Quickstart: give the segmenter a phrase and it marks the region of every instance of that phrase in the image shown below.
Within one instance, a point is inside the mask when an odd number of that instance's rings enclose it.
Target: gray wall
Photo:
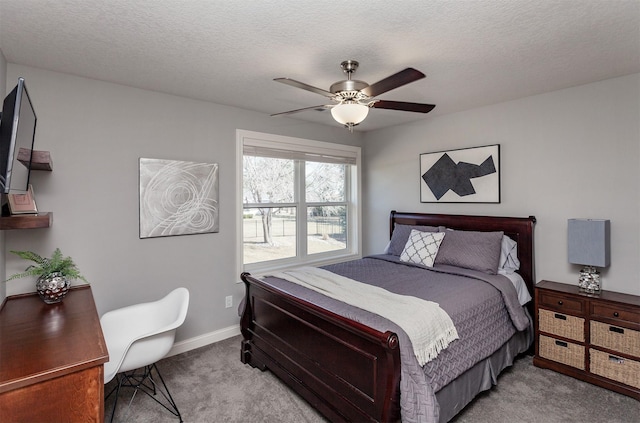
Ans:
[[[39,210],[53,212],[53,226],[49,229],[7,231],[5,256],[8,274],[23,270],[26,264],[8,251],[30,249],[47,256],[58,246],[65,255],[71,255],[91,284],[99,313],[121,306],[157,298],[177,286],[186,286],[191,292],[190,312],[186,321],[176,336],[178,341],[202,336],[231,327],[238,328],[237,305],[244,293],[235,264],[236,240],[236,128],[318,140],[359,145],[362,137],[340,128],[270,117],[264,114],[27,67],[8,64],[7,86],[19,76],[24,76],[38,116],[36,150],[50,150],[53,162],[53,172],[34,172],[32,181]],[[220,233],[146,239],[138,239],[138,161],[140,157],[219,163],[220,193]],[[33,291],[33,281],[25,279],[6,283],[7,294]],[[233,295],[234,308],[225,308],[224,296]]]
[[[637,276],[640,251],[640,73],[444,116],[430,118],[414,124],[380,130],[366,135],[363,149],[364,189],[364,254],[381,252],[388,240],[388,216],[390,210],[487,215],[537,216],[535,244],[536,278],[576,284],[579,266],[567,263],[567,218],[603,218],[611,220],[611,266],[603,272],[603,289],[640,294],[640,283]],[[438,204],[420,203],[419,188],[419,154],[429,152],[493,144],[501,144],[502,200],[501,204]]]
[[[39,209],[55,213],[52,228],[4,232],[6,274],[23,270],[26,264],[7,251],[14,249],[31,249],[48,255],[57,247],[74,258],[91,283],[99,313],[127,304],[153,299],[182,284],[192,291],[189,317],[178,333],[178,342],[201,337],[211,340],[210,334],[237,327],[236,305],[244,293],[235,268],[235,152],[236,128],[363,146],[364,253],[378,253],[387,242],[389,210],[502,215],[537,216],[536,245],[537,277],[574,283],[577,268],[566,263],[566,219],[573,217],[609,218],[612,222],[612,266],[604,273],[604,289],[640,294],[636,273],[640,247],[640,134],[639,123],[640,74],[619,78],[478,109],[360,135],[339,128],[313,124],[290,119],[273,119],[263,114],[8,63],[5,86],[10,87],[19,75],[26,78],[38,115],[37,149],[52,151],[54,172],[35,172],[32,180]],[[220,233],[139,240],[138,235],[138,157],[214,162],[220,163]],[[420,153],[489,144],[501,143],[502,175],[502,203],[494,205],[450,204],[420,204],[418,186],[418,157]],[[10,294],[34,291],[31,279],[0,284]],[[224,309],[224,296],[233,295],[234,308]]]
[[[5,58],[1,50],[0,51],[0,99],[4,99],[6,93],[5,84],[3,83],[6,79],[6,74],[7,66]],[[0,281],[0,305],[6,296],[6,285]],[[0,254],[0,276],[5,275],[5,261],[4,254]],[[5,235],[4,231],[0,231],[0,252],[3,252],[5,248]]]

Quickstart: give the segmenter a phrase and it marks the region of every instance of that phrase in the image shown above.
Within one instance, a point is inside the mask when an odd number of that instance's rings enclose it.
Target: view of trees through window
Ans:
[[[243,247],[244,263],[248,264],[347,249],[347,173],[349,165],[246,155],[243,158]]]

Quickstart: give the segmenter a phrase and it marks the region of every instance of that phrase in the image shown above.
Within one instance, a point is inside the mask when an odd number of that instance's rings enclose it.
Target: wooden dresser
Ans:
[[[108,355],[91,289],[87,286],[72,288],[61,304],[46,305],[36,294],[21,295],[7,298],[0,312],[0,419],[3,423],[20,422],[102,422],[104,418],[104,375],[103,364],[108,361]]]
[[[640,296],[604,291],[598,295],[591,295],[580,293],[577,286],[547,281],[542,281],[535,286],[535,356],[533,362],[536,366],[551,369],[632,397],[640,401]]]

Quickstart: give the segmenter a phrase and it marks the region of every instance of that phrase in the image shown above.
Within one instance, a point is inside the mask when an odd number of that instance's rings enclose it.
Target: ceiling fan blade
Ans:
[[[273,117],[276,116],[282,116],[296,113],[309,110],[314,110],[321,111],[332,108],[334,106],[332,105],[319,105],[317,106],[307,107],[299,109],[292,110],[269,115]]]
[[[428,104],[406,102],[392,101],[382,100],[378,100],[372,103],[370,107],[375,108],[395,110],[424,113],[427,113],[434,109],[436,105]]]
[[[426,75],[419,71],[413,68],[408,68],[379,81],[361,90],[361,92],[370,97],[375,97],[381,94],[415,81],[424,78]]]
[[[331,98],[333,98],[334,94],[330,92],[298,81],[288,78],[275,78],[274,81],[280,82],[291,86],[299,88],[318,94]]]

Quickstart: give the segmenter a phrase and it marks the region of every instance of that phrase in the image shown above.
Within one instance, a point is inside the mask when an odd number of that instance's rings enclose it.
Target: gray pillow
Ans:
[[[388,249],[387,254],[398,256],[400,256],[409,238],[412,229],[424,232],[438,232],[438,227],[430,226],[409,225],[399,224],[395,223],[394,229]]]
[[[445,264],[480,271],[489,274],[496,274],[497,272],[501,253],[501,247],[503,232],[487,232],[447,230],[446,235],[441,244],[435,260],[435,264]]]

